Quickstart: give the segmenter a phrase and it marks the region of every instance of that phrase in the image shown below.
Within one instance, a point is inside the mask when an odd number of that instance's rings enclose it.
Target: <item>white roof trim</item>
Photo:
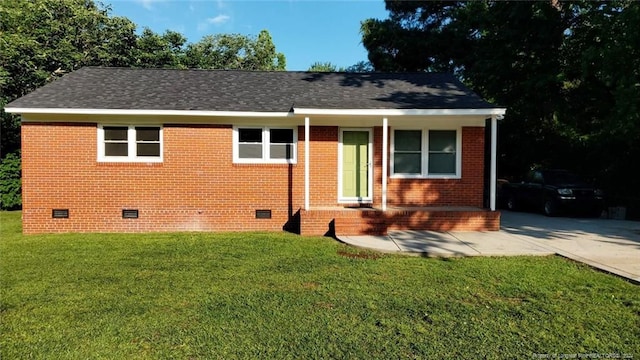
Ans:
[[[294,115],[324,115],[375,116],[426,116],[459,115],[494,116],[500,117],[505,114],[506,108],[472,109],[330,109],[308,108],[294,108],[293,113],[287,112],[261,112],[239,111],[214,111],[192,110],[168,110],[124,109],[90,109],[68,108],[21,108],[9,107],[4,109],[6,113],[29,114],[64,114],[87,115],[134,115],[179,116],[216,116],[239,117],[290,117]]]
[[[127,109],[87,109],[65,108],[14,108],[12,107],[3,109],[8,113],[27,114],[64,114],[87,115],[148,115],[171,116],[217,116],[240,117],[287,117],[293,115],[288,112],[259,112],[237,111],[213,111],[191,110],[149,110]]]
[[[495,115],[497,116],[506,114],[506,108],[472,109],[328,109],[306,108],[294,108],[294,114],[309,115],[360,115],[393,116],[406,116],[445,115],[484,115],[488,116]]]

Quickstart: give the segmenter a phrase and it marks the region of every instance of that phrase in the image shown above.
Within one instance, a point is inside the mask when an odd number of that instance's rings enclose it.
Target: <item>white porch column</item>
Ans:
[[[305,116],[304,133],[305,137],[304,152],[305,150],[304,157],[304,209],[308,212],[310,205],[310,170],[309,166],[310,132],[310,118]]]
[[[496,208],[496,198],[497,164],[497,116],[491,116],[491,138],[490,171],[490,210],[495,212]]]
[[[387,190],[388,156],[388,118],[384,117],[383,119],[382,138],[382,211],[386,211],[387,207]]]

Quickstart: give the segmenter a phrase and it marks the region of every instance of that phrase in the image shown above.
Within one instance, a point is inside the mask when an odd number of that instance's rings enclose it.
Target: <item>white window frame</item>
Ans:
[[[462,143],[462,130],[460,127],[456,128],[437,128],[392,128],[390,132],[391,133],[390,150],[390,178],[436,179],[461,179]],[[455,174],[428,174],[429,156],[429,131],[443,131],[456,131],[456,170]],[[395,151],[395,130],[410,130],[421,131],[421,174],[411,174],[395,173],[394,165]]]
[[[163,125],[151,125],[147,124],[143,125],[113,124],[98,124],[97,131],[97,162],[127,162],[158,163],[163,162],[164,145],[163,140]],[[128,156],[105,156],[105,148],[104,127],[127,127],[127,132]],[[136,128],[144,128],[142,127],[159,128],[160,156],[137,156]]]
[[[246,164],[297,164],[298,135],[297,131],[297,127],[285,126],[264,126],[242,125],[233,125],[233,163]],[[262,129],[262,158],[239,158],[239,129]],[[290,159],[270,159],[270,129],[284,129],[293,131],[292,153],[293,157]]]

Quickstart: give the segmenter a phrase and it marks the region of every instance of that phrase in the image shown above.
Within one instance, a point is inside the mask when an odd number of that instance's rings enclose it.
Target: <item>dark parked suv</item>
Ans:
[[[503,186],[501,195],[507,208],[511,210],[527,209],[537,211],[541,211],[548,216],[554,216],[566,212],[585,214],[591,216],[600,216],[604,206],[604,195],[602,191],[588,184],[576,175],[564,170],[533,170],[527,174],[525,180],[520,183],[510,183]]]

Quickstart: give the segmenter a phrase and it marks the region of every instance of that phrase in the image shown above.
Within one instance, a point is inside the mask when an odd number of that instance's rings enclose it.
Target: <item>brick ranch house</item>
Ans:
[[[68,74],[7,105],[4,111],[22,115],[23,232],[28,234],[50,232],[115,232],[289,230],[305,235],[383,234],[390,229],[470,230],[498,230],[500,214],[495,211],[496,126],[505,111],[483,100],[452,76],[444,74],[332,73],[183,70],[86,67]],[[485,125],[489,130],[485,147]]]

